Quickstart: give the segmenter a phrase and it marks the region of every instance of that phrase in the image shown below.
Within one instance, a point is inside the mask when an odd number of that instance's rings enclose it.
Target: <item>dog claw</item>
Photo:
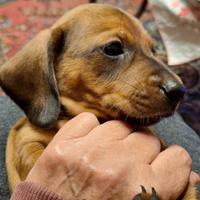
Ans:
[[[156,192],[154,188],[152,186],[152,195],[151,196],[147,194],[145,187],[141,185],[142,193],[139,194],[134,197],[133,200],[161,200],[156,194]]]
[[[156,192],[154,188],[152,186],[152,194],[155,195],[156,195]]]
[[[142,189],[142,193],[147,194],[146,190],[144,186],[140,185]]]

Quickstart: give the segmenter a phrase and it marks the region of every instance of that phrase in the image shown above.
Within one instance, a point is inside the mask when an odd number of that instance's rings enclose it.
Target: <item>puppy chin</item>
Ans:
[[[84,112],[88,112],[93,113],[96,117],[100,119],[104,119],[104,121],[110,120],[109,119],[109,117],[103,112],[95,108],[91,108],[87,107],[89,106],[87,102],[78,102],[73,100],[73,99],[66,97],[62,97],[60,98],[61,104],[65,109],[66,110],[68,115],[74,117],[72,116],[77,116],[79,114]]]

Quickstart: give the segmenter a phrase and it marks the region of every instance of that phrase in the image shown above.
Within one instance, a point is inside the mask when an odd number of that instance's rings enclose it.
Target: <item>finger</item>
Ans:
[[[192,171],[191,172],[190,176],[189,181],[191,184],[191,185],[195,186],[199,183],[200,179],[199,175],[196,173]]]
[[[185,168],[185,170],[190,172],[192,167],[192,161],[190,156],[187,151],[183,148],[177,145],[173,145],[169,146],[163,151],[159,154],[157,158],[153,161],[151,165],[156,168],[160,167],[161,164],[163,167],[163,164],[167,166],[169,166],[171,165],[173,170],[175,170],[180,171],[180,167],[183,168]]]
[[[170,197],[168,196],[162,199],[176,199],[184,190],[188,183],[192,166],[192,162],[190,157],[186,150],[181,147],[177,145],[173,145],[168,147],[158,155],[156,159],[151,163],[152,170],[153,170],[156,177],[160,180],[159,184],[165,186],[165,188],[169,188],[171,190],[166,193],[166,195],[172,194],[177,196]]]
[[[130,150],[136,155],[141,155],[136,157],[140,160],[137,162],[144,162],[149,164],[150,163],[157,157],[160,152],[161,148],[160,140],[153,134],[149,132],[139,131],[138,131],[129,135],[124,141],[127,144],[124,146],[130,147]]]
[[[104,141],[113,140],[121,140],[127,137],[133,130],[133,128],[128,124],[120,120],[114,120],[103,123],[99,126],[94,128],[90,133],[89,135],[95,139],[96,139],[102,142]]]
[[[69,121],[62,127],[56,135],[55,138],[58,137],[62,137],[60,136],[67,138],[65,139],[70,139],[82,137],[86,135],[97,126],[99,125],[99,122],[97,118],[94,114],[86,112],[80,114]]]

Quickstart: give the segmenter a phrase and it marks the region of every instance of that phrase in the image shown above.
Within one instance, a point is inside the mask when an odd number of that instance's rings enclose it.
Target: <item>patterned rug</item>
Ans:
[[[0,0],[0,65],[9,59],[40,31],[51,26],[56,20],[69,10],[78,5],[88,3],[88,0]],[[187,92],[184,99],[181,103],[178,111],[189,125],[200,135],[200,82],[199,78],[200,70],[200,59],[180,65],[173,66],[169,66],[173,71],[181,77],[187,89]],[[158,58],[167,64],[167,54],[160,34],[157,28],[150,6],[148,5],[145,11],[140,19],[145,28],[154,39]],[[141,4],[142,0],[98,0],[98,3],[104,3],[119,7],[134,15]],[[0,88],[0,96],[5,95]]]

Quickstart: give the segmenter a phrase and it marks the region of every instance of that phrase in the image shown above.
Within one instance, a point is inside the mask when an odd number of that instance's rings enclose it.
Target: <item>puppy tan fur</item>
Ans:
[[[61,18],[50,28],[43,31],[32,40],[20,51],[6,63],[0,67],[0,85],[9,96],[24,110],[26,117],[22,118],[12,129],[8,139],[6,161],[11,193],[19,182],[19,181],[24,180],[36,161],[63,123],[80,113],[86,111],[94,113],[100,120],[121,119],[130,123],[136,127],[152,125],[165,117],[171,116],[175,111],[181,98],[184,96],[184,88],[180,79],[165,66],[160,62],[156,60],[153,54],[154,48],[154,43],[147,33],[136,19],[123,11],[113,7],[99,4],[88,4],[73,9]],[[190,186],[181,199],[188,200],[198,199],[194,187]]]

